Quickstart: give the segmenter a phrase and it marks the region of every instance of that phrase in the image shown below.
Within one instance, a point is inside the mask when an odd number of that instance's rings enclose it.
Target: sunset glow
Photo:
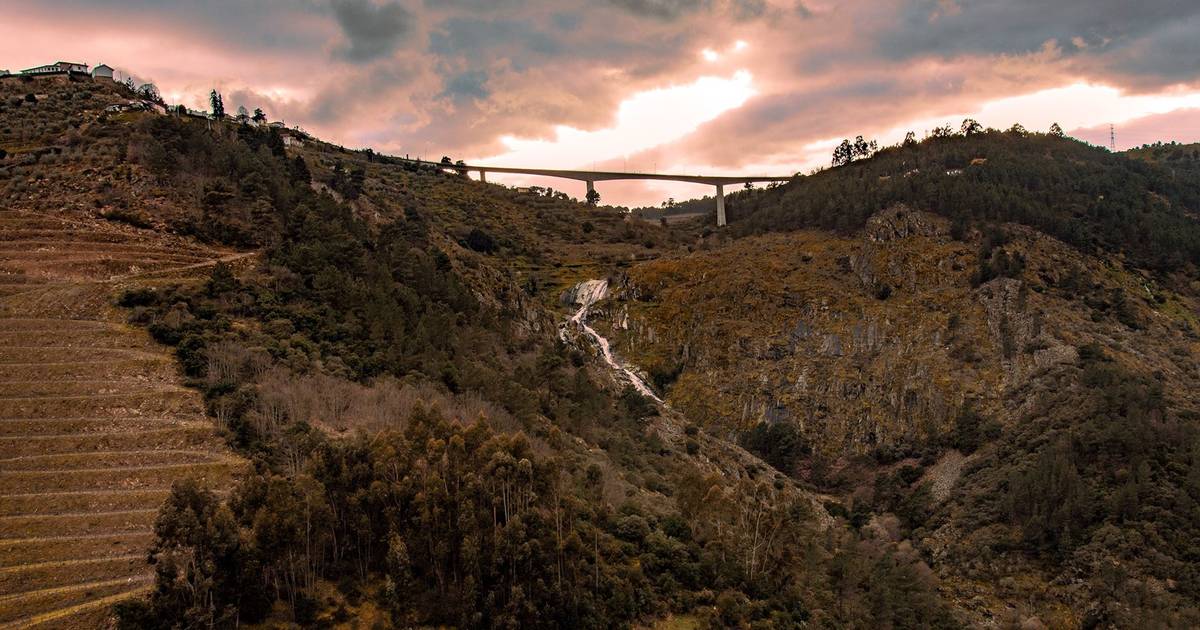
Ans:
[[[833,144],[860,133],[886,143],[970,116],[987,126],[1043,129],[1054,121],[1094,142],[1101,125],[1131,126],[1137,133],[1118,134],[1118,143],[1151,137],[1184,141],[1200,139],[1192,112],[1200,106],[1200,79],[1186,52],[1196,39],[1178,38],[1183,24],[1200,23],[1195,11],[1138,24],[1075,23],[1076,13],[1064,10],[1031,25],[1013,15],[952,1],[928,8],[896,2],[712,4],[645,2],[577,3],[571,20],[554,22],[537,2],[506,3],[504,16],[460,8],[456,3],[419,3],[402,0],[340,0],[334,5],[224,5],[219,12],[182,4],[109,3],[102,9],[82,1],[41,2],[13,0],[0,27],[0,67],[21,68],[60,59],[113,65],[120,75],[155,83],[167,100],[202,109],[210,89],[221,89],[231,107],[245,105],[348,146],[370,146],[382,152],[441,155],[533,166],[576,166],[741,173],[805,171],[826,164]],[[661,194],[689,194],[643,184],[612,184],[607,199],[627,203],[657,203]],[[985,24],[995,41],[960,35]],[[853,24],[856,38],[836,36]]]

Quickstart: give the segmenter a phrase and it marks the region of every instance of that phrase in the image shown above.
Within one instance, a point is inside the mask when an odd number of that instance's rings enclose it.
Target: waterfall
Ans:
[[[572,304],[579,305],[579,309],[561,326],[560,335],[565,341],[568,327],[574,325],[590,337],[599,348],[606,363],[616,372],[626,380],[640,393],[662,405],[666,405],[641,378],[635,371],[614,356],[609,341],[587,324],[587,317],[590,307],[605,297],[608,289],[608,281],[604,279],[583,281],[571,289],[565,297]]]

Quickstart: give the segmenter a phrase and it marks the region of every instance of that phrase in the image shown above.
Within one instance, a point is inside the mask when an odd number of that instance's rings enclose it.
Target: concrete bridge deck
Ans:
[[[717,226],[725,226],[726,222],[723,186],[730,185],[763,182],[790,181],[794,176],[724,176],[628,172],[545,169],[490,166],[474,164],[451,164],[409,159],[410,162],[463,173],[479,172],[480,180],[486,182],[487,173],[519,174],[569,179],[586,182],[589,194],[594,190],[594,183],[600,181],[631,180],[649,180],[672,181],[712,185],[716,188]]]

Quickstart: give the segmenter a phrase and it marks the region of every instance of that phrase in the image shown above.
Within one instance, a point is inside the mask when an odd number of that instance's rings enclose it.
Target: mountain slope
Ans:
[[[174,484],[157,516],[149,549],[156,571],[149,597],[117,606],[120,625],[150,628],[242,622],[337,624],[353,616],[365,624],[554,627],[625,627],[680,614],[711,625],[765,624],[954,626],[955,620],[922,560],[902,545],[835,526],[819,499],[749,454],[626,388],[584,340],[560,340],[559,325],[573,312],[558,304],[563,289],[695,244],[694,231],[633,222],[614,209],[590,208],[555,196],[525,195],[366,152],[351,152],[296,133],[145,112],[107,115],[89,105],[125,99],[120,87],[82,81],[38,84],[55,108],[44,130],[5,141],[6,200],[15,208],[44,211],[49,205],[90,224],[105,220],[130,226],[119,230],[178,243],[183,278],[128,287],[117,299],[133,321],[176,352],[180,378],[203,396],[204,409],[255,467],[225,495],[192,480]],[[187,251],[251,248],[258,256],[205,268],[196,283]],[[77,262],[81,270],[127,269],[132,260],[106,252]],[[160,455],[138,452],[136,466],[155,465]]]
[[[729,213],[737,235],[784,229],[817,228],[850,232],[861,228],[876,211],[901,203],[949,218],[957,236],[977,223],[1010,222],[1026,225],[1086,251],[1099,250],[1125,256],[1135,266],[1162,271],[1200,262],[1200,230],[1195,219],[1200,203],[1200,188],[1194,178],[1180,177],[1165,167],[1065,138],[1020,132],[990,131],[970,136],[935,137],[909,147],[888,147],[869,159],[804,177],[786,186],[732,194]]]
[[[946,591],[975,623],[996,623],[1009,615],[1036,616],[1052,626],[1129,625],[1148,618],[1163,626],[1188,627],[1197,621],[1194,532],[1200,474],[1196,356],[1200,349],[1200,286],[1190,253],[1200,181],[1178,180],[1159,166],[1099,153],[1066,139],[1004,139],[998,160],[995,134],[933,141],[933,148],[892,149],[876,159],[803,178],[777,189],[739,194],[731,201],[742,220],[733,233],[689,254],[667,256],[628,270],[612,300],[599,306],[620,353],[646,368],[671,404],[710,431],[747,445],[778,468],[839,499],[851,526],[910,540],[943,579]],[[1033,169],[1052,159],[1089,176],[1056,180],[1053,167],[1032,183],[1008,165],[1023,155]],[[918,160],[939,170],[925,179],[878,176]],[[990,157],[954,175],[941,171],[950,155]],[[785,229],[846,220],[836,233]],[[1143,200],[1108,206],[1100,197]],[[1077,239],[1067,243],[1030,226]]]
[[[146,592],[154,577],[144,561],[157,509],[177,479],[195,476],[213,484],[226,484],[245,465],[230,452],[204,414],[199,395],[183,387],[169,354],[140,331],[124,324],[125,315],[109,306],[117,287],[136,286],[162,274],[186,275],[180,268],[211,265],[223,253],[162,237],[70,216],[10,211],[0,214],[0,276],[5,282],[0,299],[0,586],[0,622],[21,627],[97,627],[114,603]]]
[[[1198,184],[1159,164],[1100,151],[1066,139],[998,132],[933,140],[775,187],[730,195],[731,229],[651,224],[553,195],[529,195],[366,151],[350,151],[295,132],[150,113],[104,114],[95,106],[128,98],[118,86],[80,81],[45,84],[47,110],[35,126],[4,127],[6,204],[93,226],[92,247],[12,248],[20,267],[2,287],[27,318],[110,311],[113,284],[75,282],[90,275],[129,277],[117,299],[128,319],[174,351],[179,372],[146,371],[146,379],[183,383],[202,396],[203,408],[254,467],[224,495],[197,481],[176,484],[166,496],[147,545],[157,569],[149,596],[116,608],[125,628],[254,623],[567,627],[631,627],[678,616],[709,627],[999,627],[1194,626],[1197,622],[1196,534],[1200,481],[1196,204]],[[575,333],[576,293],[606,281],[611,291],[587,310],[587,322],[668,404],[641,395],[606,360],[594,337]],[[62,392],[79,385],[78,370],[46,356],[32,361],[51,383],[7,385],[5,391]],[[70,300],[32,299],[23,286],[43,268],[73,278],[53,286]],[[188,447],[105,455],[105,463],[156,467]],[[81,566],[64,551],[28,571]],[[89,438],[66,437],[41,456],[68,465],[57,453]],[[1,114],[28,123],[30,112],[8,99]],[[58,238],[30,224],[27,239]]]

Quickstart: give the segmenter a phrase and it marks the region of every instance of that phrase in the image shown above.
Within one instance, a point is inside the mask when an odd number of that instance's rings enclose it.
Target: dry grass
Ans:
[[[228,253],[212,251],[147,231],[85,218],[6,212],[0,217],[0,624],[22,627],[88,628],[103,624],[113,603],[145,591],[153,574],[145,559],[156,511],[174,481],[195,476],[216,487],[227,486],[246,464],[229,453],[205,414],[198,394],[182,386],[170,352],[151,341],[145,333],[123,324],[124,314],[112,309],[112,296],[120,289],[162,277],[195,275]]]

